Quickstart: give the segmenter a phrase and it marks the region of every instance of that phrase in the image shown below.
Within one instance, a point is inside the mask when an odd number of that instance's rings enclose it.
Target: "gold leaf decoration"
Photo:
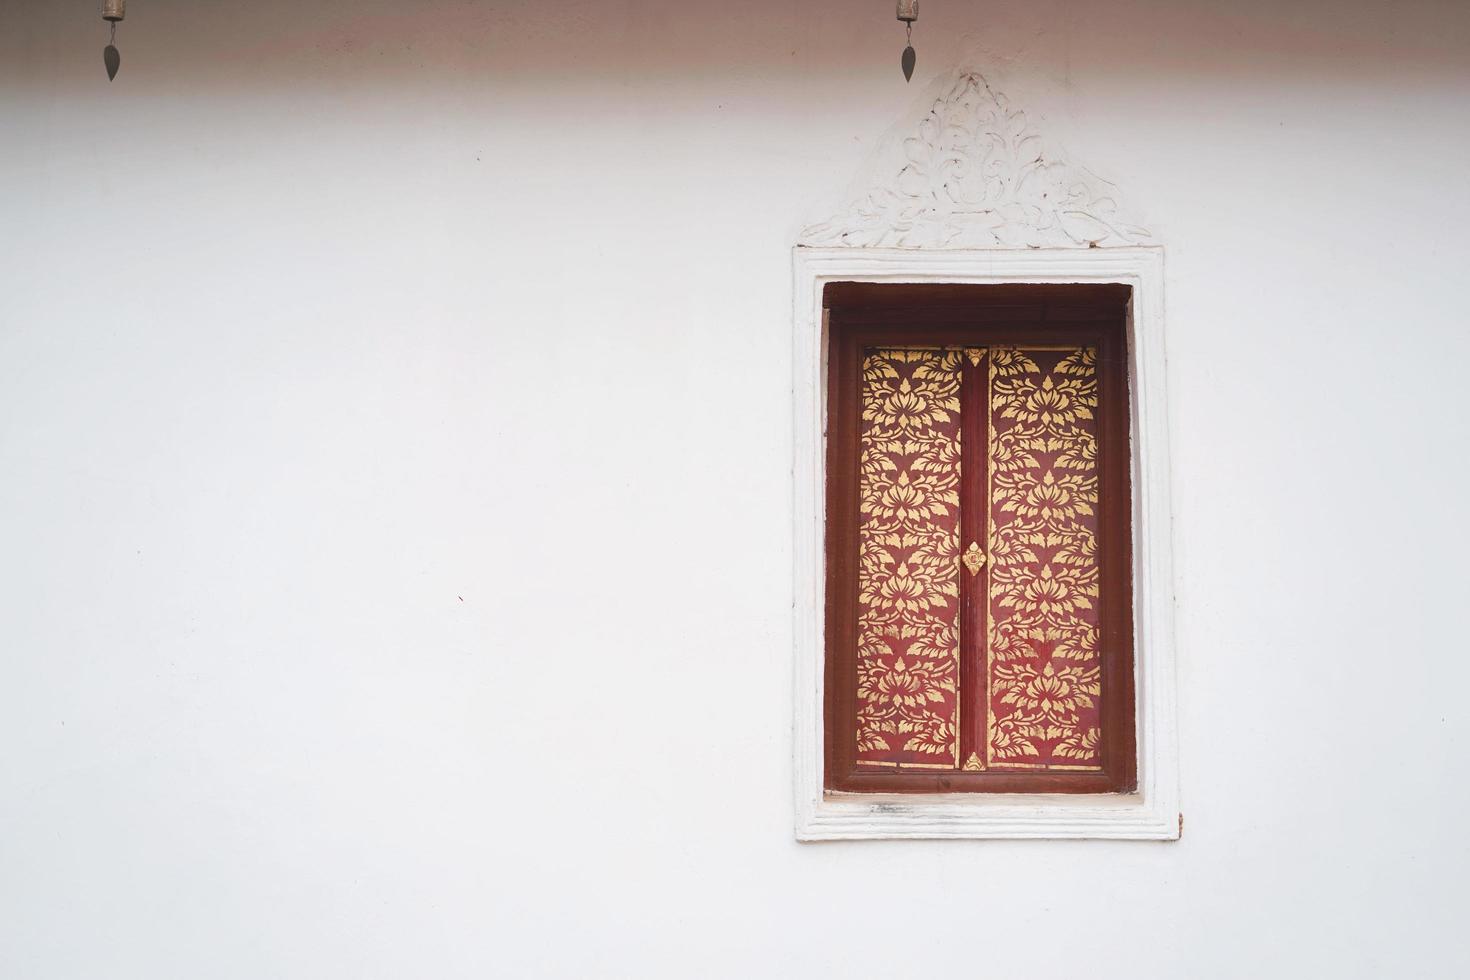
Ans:
[[[955,349],[880,349],[864,355],[859,470],[859,591],[857,725],[858,763],[953,768],[958,766],[959,600],[959,502],[961,354]]]
[[[1097,607],[1099,588],[1098,548],[1097,380],[1094,348],[1063,351],[991,349],[990,465],[988,681],[990,721],[987,754],[992,766],[1096,768],[1100,765],[1101,646]]]
[[[985,563],[985,555],[976,542],[972,542],[961,557],[965,566],[972,576],[977,575]]]

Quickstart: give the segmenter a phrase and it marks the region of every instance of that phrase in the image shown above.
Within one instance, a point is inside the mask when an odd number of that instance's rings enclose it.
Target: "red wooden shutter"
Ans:
[[[1131,648],[1127,564],[1128,502],[1121,307],[1114,292],[1103,310],[1053,324],[1044,321],[1021,330],[1016,309],[991,318],[1001,323],[968,327],[912,311],[834,316],[829,551],[829,741],[829,784],[843,789],[904,791],[969,790],[1096,791],[1125,788],[1133,779]]]
[[[990,353],[987,406],[989,430],[988,557],[988,628],[985,632],[988,718],[985,767],[1075,769],[1099,769],[1101,652],[1097,605],[1099,595],[1097,409],[1096,349],[1091,347],[1054,349],[994,348]]]
[[[960,653],[959,595],[961,354],[955,350],[872,349],[863,357],[860,468],[860,503],[857,750],[860,763],[953,769],[957,766]]]

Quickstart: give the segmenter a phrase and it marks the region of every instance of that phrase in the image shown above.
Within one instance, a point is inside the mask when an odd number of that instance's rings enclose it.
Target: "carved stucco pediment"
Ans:
[[[915,135],[903,140],[903,166],[828,220],[804,229],[799,243],[812,246],[959,248],[1085,247],[1153,244],[1149,232],[1124,218],[1115,186],[1061,157],[1029,123],[1024,112],[1011,108],[1004,94],[995,91],[977,71],[960,71],[922,120]]]

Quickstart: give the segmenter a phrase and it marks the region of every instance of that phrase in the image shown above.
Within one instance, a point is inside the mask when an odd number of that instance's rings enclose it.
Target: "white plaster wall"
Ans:
[[[212,4],[135,0],[119,33],[123,71],[107,85],[95,3],[7,2],[0,18],[0,975],[17,978],[607,976],[1446,977],[1466,974],[1466,578],[1465,229],[1470,226],[1470,8],[1452,3],[924,3],[913,87],[897,72],[902,33],[886,0],[747,4],[359,2]],[[1167,248],[1186,833],[1178,844],[962,842],[797,845],[790,832],[789,243],[806,220],[820,217],[934,73],[966,60],[989,72],[1079,160],[1117,182]]]

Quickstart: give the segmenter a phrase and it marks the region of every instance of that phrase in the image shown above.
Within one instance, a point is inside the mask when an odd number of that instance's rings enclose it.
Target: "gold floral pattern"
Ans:
[[[869,349],[862,364],[859,488],[857,739],[858,764],[953,769],[1100,769],[1101,648],[1099,623],[1097,370],[1094,349],[997,348]],[[986,482],[987,524],[983,538],[961,549],[961,411],[983,413],[988,422]],[[960,685],[960,609],[962,588],[976,588],[985,610],[985,671]],[[961,760],[959,730],[963,698],[985,723],[985,738]],[[974,403],[961,405],[962,377],[978,367],[978,387],[964,389]]]
[[[991,349],[989,451],[990,476],[988,680],[989,734],[986,753],[990,766],[1097,768],[1100,763],[1100,637],[1097,613],[1098,588],[1097,521],[1098,491],[1095,349],[1062,351],[995,348]]]
[[[867,765],[958,767],[959,603],[959,504],[961,351],[933,349],[883,349],[866,352],[863,363],[859,506],[860,523],[857,724],[858,762]]]

